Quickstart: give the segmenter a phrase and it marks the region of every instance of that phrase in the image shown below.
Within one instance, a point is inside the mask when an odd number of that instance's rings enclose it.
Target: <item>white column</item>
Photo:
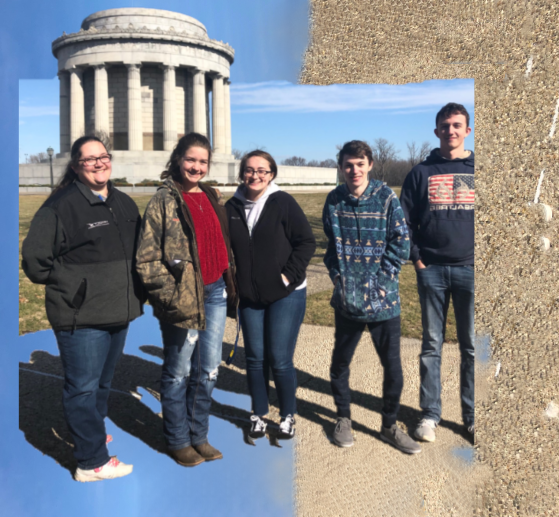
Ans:
[[[142,117],[141,94],[140,64],[127,64],[128,72],[128,150],[143,150],[143,130]]]
[[[108,136],[110,131],[109,124],[109,107],[108,84],[108,77],[107,70],[104,64],[94,66],[94,111],[95,131],[102,131]]]
[[[225,122],[225,154],[231,154],[232,150],[231,123],[230,91],[230,82],[228,78],[224,82],[224,100]]]
[[[59,112],[60,132],[60,153],[70,152],[71,148],[70,135],[70,117],[69,78],[69,74],[65,71],[58,72],[60,91],[60,97],[59,102],[60,108]]]
[[[224,87],[223,78],[220,74],[213,77],[212,94],[212,107],[213,151],[217,153],[225,153],[225,149],[226,145],[225,140],[225,116]]]
[[[84,100],[84,93],[82,81],[82,70],[76,68],[70,69],[70,146],[80,137],[84,135],[85,125]]]
[[[193,109],[194,131],[207,136],[206,111],[206,96],[205,75],[205,71],[197,69],[195,69],[193,76]]]
[[[176,80],[175,67],[170,65],[164,65],[163,96],[163,140],[164,150],[173,150],[177,142],[176,102]]]

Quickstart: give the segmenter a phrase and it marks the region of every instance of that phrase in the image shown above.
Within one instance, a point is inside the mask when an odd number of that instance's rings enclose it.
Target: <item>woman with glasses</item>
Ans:
[[[269,370],[271,366],[280,409],[279,438],[293,438],[296,408],[295,394],[297,383],[293,359],[296,342],[306,307],[306,269],[314,253],[316,246],[312,230],[302,210],[293,197],[282,191],[273,181],[277,175],[277,165],[271,155],[261,150],[254,150],[241,159],[238,179],[241,183],[234,196],[226,204],[232,245],[237,269],[236,276],[240,299],[239,311],[245,346],[248,386],[252,401],[251,429],[249,435],[255,439],[265,436],[267,423],[262,419],[268,412]]]
[[[66,421],[74,443],[74,454],[78,465],[74,477],[77,481],[88,482],[125,476],[132,471],[132,465],[127,465],[108,455],[107,444],[112,438],[106,434],[104,419],[107,415],[109,391],[116,364],[123,351],[129,322],[143,313],[143,289],[133,266],[136,244],[141,221],[137,206],[131,198],[113,187],[111,181],[111,157],[102,141],[95,136],[84,136],[75,141],[71,149],[71,158],[59,183],[33,218],[29,232],[22,246],[22,268],[32,282],[46,285],[45,297],[47,316],[55,334],[64,371],[63,405]]]
[[[211,146],[206,136],[191,132],[179,140],[161,177],[165,181],[147,205],[143,221],[137,255],[137,268],[147,291],[155,316],[159,319],[164,349],[164,359],[160,388],[165,440],[171,457],[182,466],[194,466],[203,462],[222,458],[222,453],[208,443],[209,419],[212,391],[216,383],[222,355],[222,344],[227,313],[235,318],[237,303],[226,213],[217,191],[201,181],[210,170]]]

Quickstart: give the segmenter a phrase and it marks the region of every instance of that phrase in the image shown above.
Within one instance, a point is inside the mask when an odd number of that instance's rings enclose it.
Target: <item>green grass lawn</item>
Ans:
[[[32,284],[19,267],[19,334],[50,328],[46,316],[44,306],[44,286]],[[402,305],[402,336],[421,338],[421,317],[414,269],[412,265],[405,265],[400,276],[400,294]],[[322,212],[327,192],[313,194],[294,194],[294,197],[303,209],[309,221],[317,242],[317,248],[311,263],[321,264],[328,243],[322,229]],[[330,305],[331,290],[308,296],[305,323],[326,326],[334,326],[334,313]],[[47,197],[43,195],[21,195],[20,199],[19,212],[19,242],[21,255],[21,245],[29,229],[31,219]],[[449,311],[449,319],[447,327],[447,341],[456,341],[456,330],[452,306]],[[138,195],[133,197],[142,215],[151,195]],[[399,195],[399,188],[394,188],[395,192]],[[225,194],[225,200],[232,196]]]

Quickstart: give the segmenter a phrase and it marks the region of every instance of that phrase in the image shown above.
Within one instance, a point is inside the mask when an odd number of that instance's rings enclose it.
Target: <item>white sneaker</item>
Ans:
[[[251,415],[250,419],[251,421],[251,428],[248,434],[251,438],[256,439],[264,437],[266,432],[267,424],[263,419],[256,415]]]
[[[291,439],[294,435],[295,429],[294,427],[295,421],[291,414],[287,416],[281,420],[279,427],[279,434],[278,438],[283,439]]]
[[[420,422],[414,433],[415,437],[422,441],[430,442],[434,442],[436,437],[435,434],[435,429],[438,423],[433,420],[427,418],[423,418]]]
[[[81,482],[88,482],[121,477],[125,476],[131,473],[133,469],[133,465],[130,465],[120,462],[115,455],[103,466],[93,469],[85,469],[77,468],[74,475],[74,480]]]

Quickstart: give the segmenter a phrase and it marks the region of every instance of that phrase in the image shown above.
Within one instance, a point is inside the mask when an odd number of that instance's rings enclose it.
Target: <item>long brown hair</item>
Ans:
[[[208,151],[208,169],[207,174],[209,174],[212,152],[211,145],[207,137],[199,133],[191,132],[181,138],[172,152],[169,160],[166,165],[166,170],[161,173],[161,179],[165,179],[169,177],[182,184],[182,178],[180,169],[181,161],[187,151],[192,147],[199,147]]]
[[[77,174],[73,168],[78,166],[78,162],[81,157],[81,147],[88,142],[95,141],[101,143],[108,152],[107,144],[98,137],[93,135],[86,135],[79,138],[73,143],[70,153],[71,157],[66,167],[63,175],[56,186],[51,193],[49,197],[74,182],[78,178]]]

